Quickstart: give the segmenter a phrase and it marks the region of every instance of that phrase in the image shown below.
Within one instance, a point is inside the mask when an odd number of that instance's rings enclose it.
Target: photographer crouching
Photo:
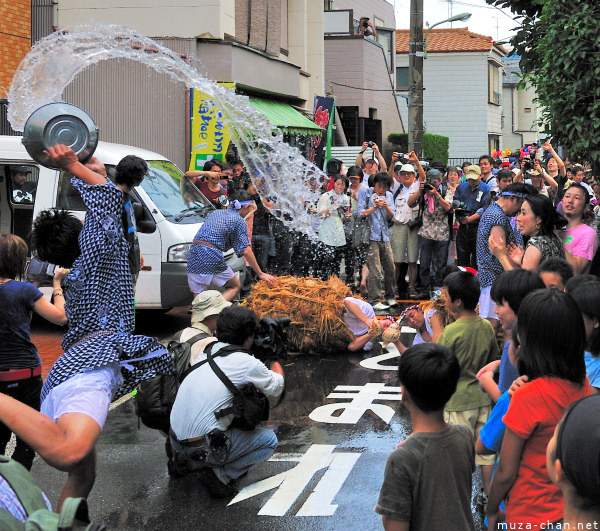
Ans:
[[[264,364],[249,353],[259,321],[256,313],[248,308],[236,305],[224,309],[218,316],[216,335],[218,341],[208,346],[182,381],[170,417],[171,424],[169,462],[169,471],[172,476],[182,476],[196,470],[200,480],[207,488],[211,496],[220,498],[233,496],[237,493],[236,480],[245,475],[252,465],[267,460],[273,453],[277,445],[276,435],[269,429],[248,425],[247,410],[244,417],[238,417],[239,411],[234,411],[239,402],[230,389],[231,384],[242,391],[246,383],[250,384],[266,397],[261,406],[267,411],[259,411],[257,421],[268,419],[268,405],[276,405],[282,395],[284,387],[283,370],[278,362],[272,363],[270,371]]]

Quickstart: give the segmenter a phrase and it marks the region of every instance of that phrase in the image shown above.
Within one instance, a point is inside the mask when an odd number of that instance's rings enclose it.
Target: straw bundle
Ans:
[[[254,285],[251,293],[243,304],[255,311],[261,319],[265,317],[287,317],[292,320],[288,330],[288,351],[322,355],[346,350],[353,337],[342,319],[343,299],[350,294],[347,286],[338,277],[332,277],[327,281],[308,277],[278,276],[278,284],[271,287],[265,281],[260,281]]]

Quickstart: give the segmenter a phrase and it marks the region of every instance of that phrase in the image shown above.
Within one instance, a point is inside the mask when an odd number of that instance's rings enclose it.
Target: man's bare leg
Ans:
[[[87,498],[95,482],[96,472],[96,463],[97,453],[95,445],[89,454],[80,462],[68,471],[68,479],[61,493],[58,503],[58,511],[67,497],[72,497],[76,498],[79,497]]]
[[[237,275],[235,275],[223,285],[224,290],[222,294],[226,301],[231,301],[241,289],[241,283]]]

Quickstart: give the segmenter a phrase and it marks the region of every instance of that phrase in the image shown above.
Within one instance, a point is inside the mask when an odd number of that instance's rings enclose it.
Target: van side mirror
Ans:
[[[137,223],[141,220],[143,219],[143,207],[141,203],[137,201],[132,201],[132,204],[135,218]]]
[[[138,232],[146,234],[151,234],[155,232],[157,227],[155,222],[153,221],[155,220],[149,220],[145,219],[138,222],[136,222],[136,227]]]
[[[132,202],[133,211],[136,221],[136,229],[141,233],[148,234],[153,234],[156,230],[156,224],[151,216],[144,208],[141,202],[135,198]]]

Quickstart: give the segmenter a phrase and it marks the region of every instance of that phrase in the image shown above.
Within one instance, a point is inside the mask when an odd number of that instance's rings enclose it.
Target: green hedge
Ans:
[[[449,147],[449,138],[445,136],[427,133],[424,133],[423,142],[423,155],[425,160],[441,162],[445,165],[448,165]],[[395,145],[395,151],[407,153],[408,149],[408,133],[392,133],[388,135],[387,141]]]

